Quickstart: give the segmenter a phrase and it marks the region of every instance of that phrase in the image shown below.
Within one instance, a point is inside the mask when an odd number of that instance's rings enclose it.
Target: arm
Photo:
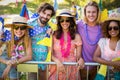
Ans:
[[[76,50],[76,54],[78,66],[78,69],[80,69],[84,68],[84,64],[85,66],[84,61],[81,55],[82,51],[82,42],[81,38],[79,34],[76,34],[76,40],[75,38],[76,42],[80,42],[77,44]]]
[[[120,61],[112,62],[114,61],[108,61],[104,59],[101,58],[101,53],[99,45],[98,45],[94,54],[93,59],[95,61],[101,64],[104,64],[110,66],[115,66],[113,67],[118,66],[120,67]]]
[[[52,59],[55,63],[56,62],[57,67],[58,71],[60,71],[65,72],[65,68],[61,61],[53,55],[55,54],[53,49],[55,49],[53,47],[54,43],[54,39],[52,39]],[[55,37],[54,35],[53,38]]]
[[[65,72],[65,68],[63,64],[62,63],[58,58],[54,57],[54,55],[52,55],[52,59],[55,63],[56,62],[58,72],[61,72],[59,71],[64,72]]]
[[[2,75],[2,78],[6,80],[9,72],[11,68],[12,65],[10,64],[9,66],[8,64],[4,71]]]

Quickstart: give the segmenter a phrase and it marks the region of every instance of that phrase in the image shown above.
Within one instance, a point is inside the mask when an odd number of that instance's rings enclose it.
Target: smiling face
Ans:
[[[98,14],[97,9],[95,6],[87,6],[86,9],[85,13],[86,15],[87,21],[91,23],[95,22],[97,19]]]
[[[24,36],[26,31],[26,27],[24,26],[20,26],[22,27],[15,26],[13,30],[14,30],[15,37],[16,35],[19,39],[20,38]]]
[[[63,30],[64,31],[68,31],[69,30],[70,22],[69,18],[64,16],[63,15],[60,19],[60,24]]]
[[[40,17],[39,19],[41,24],[45,25],[50,19],[52,15],[52,10],[44,10],[46,11],[42,11],[39,13]]]
[[[108,32],[111,37],[118,37],[120,28],[117,22],[113,21],[111,21],[108,27]]]

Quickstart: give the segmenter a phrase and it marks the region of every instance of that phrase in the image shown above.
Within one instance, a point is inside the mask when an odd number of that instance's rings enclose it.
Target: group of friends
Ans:
[[[8,77],[12,80],[18,80],[16,66],[21,63],[32,60],[35,61],[45,61],[47,57],[48,52],[51,50],[51,54],[52,54],[51,60],[55,62],[57,64],[55,65],[50,65],[49,68],[49,73],[48,80],[60,80],[66,80],[68,77],[68,80],[86,80],[88,74],[89,79],[87,80],[94,80],[97,73],[97,66],[90,66],[89,68],[89,72],[87,75],[87,68],[85,65],[86,62],[97,62],[105,65],[114,67],[115,68],[111,68],[113,72],[114,73],[118,72],[120,76],[120,61],[112,61],[113,59],[118,58],[120,57],[120,18],[119,14],[117,14],[113,16],[109,16],[104,22],[100,22],[100,12],[101,12],[98,5],[95,1],[90,1],[84,8],[84,19],[76,21],[75,17],[72,14],[70,10],[66,9],[61,10],[61,12],[56,17],[57,24],[57,28],[58,29],[53,32],[48,23],[48,22],[55,14],[54,8],[49,3],[45,3],[41,4],[37,11],[32,17],[33,19],[27,21],[24,17],[18,16],[13,19],[12,24],[5,24],[4,26],[8,28],[10,28],[11,34],[11,40],[9,41],[1,41],[6,37],[3,35],[0,36],[0,80],[4,80]],[[45,38],[47,34],[52,35],[52,47],[42,46],[44,45],[38,45],[37,42]],[[46,65],[38,64],[39,68],[39,79],[42,80],[47,80],[46,69]],[[62,64],[62,62],[77,62],[77,66],[67,66]],[[35,73],[29,73],[29,80],[37,80],[37,74]],[[78,77],[77,75],[78,72]]]

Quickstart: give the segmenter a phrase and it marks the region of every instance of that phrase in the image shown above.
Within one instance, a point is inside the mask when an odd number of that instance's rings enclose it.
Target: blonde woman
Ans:
[[[7,78],[7,77],[11,79],[9,80],[17,80],[17,76],[16,65],[20,64],[18,63],[22,63],[24,62],[32,59],[32,54],[31,43],[31,39],[29,37],[28,32],[28,28],[32,28],[32,27],[27,25],[27,21],[24,17],[18,16],[14,18],[13,17],[13,21],[12,24],[6,24],[5,27],[7,27],[11,28],[11,40],[7,42],[5,42],[3,46],[1,43],[2,47],[2,51],[3,51],[1,55],[0,56],[0,80],[3,80]],[[6,49],[5,47],[6,45]]]

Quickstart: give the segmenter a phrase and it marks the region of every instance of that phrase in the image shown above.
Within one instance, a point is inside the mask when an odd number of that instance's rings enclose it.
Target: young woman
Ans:
[[[0,56],[0,80],[5,80],[7,77],[11,79],[9,80],[17,80],[17,75],[16,66],[20,63],[22,63],[32,59],[32,55],[31,40],[29,37],[28,32],[28,28],[32,28],[32,27],[27,25],[27,21],[24,17],[18,16],[14,18],[13,19],[13,23],[11,24],[7,24],[3,26],[8,27],[12,28],[11,29],[11,40],[7,42],[6,42],[2,45],[1,43],[2,51],[3,51],[1,55]]]
[[[77,24],[77,28],[78,32],[81,36],[83,44],[82,49],[82,56],[85,62],[94,62],[93,59],[93,55],[95,50],[97,46],[97,42],[98,42],[102,35],[101,34],[101,30],[99,18],[100,18],[100,11],[98,5],[95,1],[92,1],[90,2],[85,6],[84,11],[84,20],[80,20]],[[97,70],[95,66],[89,66],[89,72],[87,77],[87,70],[86,66],[85,68],[80,70],[81,72],[81,76],[82,80],[86,80],[88,77],[88,80],[94,80],[94,78],[96,74]]]
[[[117,13],[116,15],[109,17],[108,20],[105,21],[102,25],[102,30],[104,38],[101,38],[99,42],[98,43],[97,49],[96,50],[94,54],[94,58],[93,59],[97,62],[101,64],[107,65],[108,66],[112,66],[114,67],[113,71],[115,75],[113,76],[115,76],[115,80],[120,80],[120,61],[111,61],[116,58],[120,58],[120,15],[119,17]]]
[[[82,44],[81,37],[76,32],[76,27],[75,18],[72,16],[71,15],[70,11],[65,9],[64,11],[63,9],[57,17],[57,26],[58,26],[56,31],[55,32],[53,36],[53,47],[52,60],[56,62],[56,65],[52,65],[50,68],[50,73],[49,80],[57,80],[57,74],[58,76],[58,80],[64,80],[68,79],[69,80],[73,80],[80,79],[80,78],[79,74],[77,78],[77,73],[80,70],[76,70],[84,67],[84,62],[81,56],[81,48]],[[61,63],[64,62],[77,62],[79,66],[66,66]],[[68,77],[67,75],[68,73]]]

